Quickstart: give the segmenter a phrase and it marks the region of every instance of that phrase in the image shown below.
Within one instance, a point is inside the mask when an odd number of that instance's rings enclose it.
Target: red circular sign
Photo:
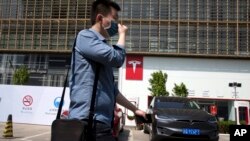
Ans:
[[[30,95],[26,95],[23,99],[23,104],[26,106],[28,106],[32,105],[33,101],[33,99]]]

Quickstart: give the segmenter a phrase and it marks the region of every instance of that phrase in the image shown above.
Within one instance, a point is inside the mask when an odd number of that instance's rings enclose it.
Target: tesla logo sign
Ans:
[[[215,105],[211,105],[210,108],[210,113],[213,115],[217,115],[217,107]]]
[[[142,80],[143,76],[143,57],[141,56],[127,56],[126,63],[126,79],[129,80]]]

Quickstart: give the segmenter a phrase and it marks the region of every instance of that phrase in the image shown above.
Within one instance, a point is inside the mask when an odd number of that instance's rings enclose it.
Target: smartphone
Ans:
[[[152,119],[151,114],[146,114],[147,120],[143,117],[141,116],[136,116],[136,120],[135,118],[137,124],[140,123],[138,124],[145,123],[152,123]]]

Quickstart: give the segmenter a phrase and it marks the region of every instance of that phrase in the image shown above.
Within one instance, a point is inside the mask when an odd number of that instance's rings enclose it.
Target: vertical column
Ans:
[[[236,39],[236,55],[239,55],[239,0],[237,0],[236,8],[237,14],[237,26]]]
[[[45,20],[49,20],[48,25],[49,23],[49,28],[48,31],[49,29],[48,38],[48,50],[52,48],[50,47],[51,43],[51,32],[52,18],[52,14],[49,15],[51,16],[47,17],[49,18]],[[52,12],[53,8],[52,10],[53,5],[53,1],[51,0],[50,3],[50,10],[51,14]]]
[[[7,46],[7,49],[11,48],[10,47],[10,33],[12,18],[12,14],[11,10],[12,4],[12,0],[9,1],[8,9],[8,13],[9,11],[7,18],[8,16],[9,21],[8,19],[8,32],[7,36],[8,34],[7,39],[7,44],[6,42]]]
[[[140,29],[139,34],[140,32],[139,37],[140,35],[139,40],[139,47],[141,50],[142,46],[142,14],[144,10],[143,9],[143,0],[141,0],[140,6],[141,4],[140,9]],[[131,44],[131,37],[130,39],[130,46]],[[130,1],[132,2],[132,0]],[[132,4],[133,3],[131,3],[131,4]],[[132,7],[132,6],[131,5],[131,7]]]
[[[170,40],[169,41],[170,37],[170,13],[171,9],[170,11],[171,4],[170,6],[171,2],[171,0],[169,0],[168,3],[168,37],[167,35],[168,39],[167,38],[168,42],[168,52],[170,52],[170,46],[169,42]]]
[[[129,31],[129,43],[131,44],[132,42],[131,43],[132,34],[132,30],[131,29],[133,28],[132,25],[132,16],[131,18],[132,14],[132,1],[130,1],[130,4],[128,3],[130,6],[130,11],[127,11],[131,13],[130,14],[129,27],[131,28]],[[131,45],[130,46],[131,52],[133,50]],[[141,46],[140,45],[139,50],[141,50]],[[142,29],[141,30],[141,25],[140,28],[140,33]],[[129,19],[129,17],[126,18]],[[128,8],[128,10],[129,10],[129,9]],[[141,37],[141,34],[140,35]]]
[[[57,39],[56,50],[59,50],[59,39],[60,33],[58,32],[60,32],[61,18],[61,4],[62,4],[61,0],[59,0],[59,14],[58,12],[59,16],[58,15],[59,19],[58,21],[57,19]]]
[[[78,35],[77,30],[78,19],[79,13],[78,14],[79,10],[79,5],[78,0],[76,0],[76,14],[75,12],[76,16],[75,19],[76,17],[76,19],[74,23],[75,23],[75,37],[77,33]]]
[[[161,39],[160,41],[161,37],[160,34],[161,36],[161,30],[160,32],[161,27],[160,29],[161,25],[161,21],[160,23],[161,19],[161,7],[160,9],[161,4],[161,0],[159,0],[158,3],[158,10],[159,8],[158,15],[158,52],[160,52],[160,45],[161,41],[160,43]]]
[[[227,5],[226,3],[227,8],[227,12],[226,16],[227,14],[226,21],[227,23],[226,28],[226,53],[228,56],[229,52],[229,23],[228,25],[229,19],[229,0],[227,0]]]
[[[3,33],[2,28],[2,24],[3,20],[2,22],[3,18],[3,8],[2,10],[3,5],[2,7],[3,3],[1,3],[0,8],[1,6],[0,13],[0,18],[1,16],[0,23],[0,41],[1,39],[0,45],[3,45],[1,46],[0,47],[2,50],[4,47],[4,41],[2,39],[2,33],[3,35],[2,31]]]
[[[249,48],[249,15],[250,17],[249,13],[249,9],[250,11],[249,6],[249,0],[247,0],[247,54],[248,56],[250,51]]]
[[[86,23],[87,23],[86,19],[87,21],[87,12],[88,4],[88,0],[85,0],[85,7],[84,11],[85,9],[84,22],[84,28],[88,27],[87,26]]]
[[[0,19],[0,40],[1,40],[0,44],[2,44],[3,46],[4,43],[2,39],[2,33],[3,35],[2,30],[2,19]],[[1,14],[0,12],[0,17],[3,17]],[[4,46],[0,47],[0,48],[4,48]]]
[[[216,13],[217,17],[216,26],[216,53],[218,56],[219,52],[219,23],[218,25],[219,19],[219,0],[216,1],[216,6],[217,12]]]
[[[148,35],[149,34],[148,36],[148,40],[149,52],[151,51],[151,38],[150,40],[151,36],[151,32],[152,24],[151,26],[152,22],[152,12],[151,14],[152,8],[152,0],[150,0],[149,6],[150,4],[149,9],[149,29],[148,27],[149,31]]]
[[[187,30],[187,53],[191,52],[190,51],[189,46],[190,48],[190,28],[189,24],[190,18],[190,0],[186,1],[189,3],[187,3],[188,11],[188,17]],[[192,1],[193,0],[191,0],[191,1]]]
[[[206,25],[207,23],[206,32],[207,30],[206,44],[207,48],[206,46],[207,50],[207,53],[205,54],[209,54],[209,19],[210,21],[209,14],[210,16],[209,11],[209,1],[211,0],[207,0],[206,3],[207,7],[206,5],[207,15],[207,17],[206,22],[207,20]]]
[[[64,50],[66,50],[68,49],[68,35],[69,37],[68,33],[69,25],[69,20],[70,6],[70,0],[68,0],[67,7],[67,14],[66,12],[67,15],[65,21],[66,19],[66,29],[65,38],[65,42],[64,45],[65,43]]]
[[[32,18],[27,19],[28,24],[29,23],[32,22],[32,28],[31,26],[32,30],[32,31],[31,35],[30,33],[27,34],[29,34],[28,38],[32,38],[30,46],[30,49],[36,49],[36,45],[37,39],[38,38],[37,34],[33,33],[35,32],[35,22],[34,24],[35,20],[35,12],[34,14],[35,8],[35,3],[36,2],[32,1],[33,5],[29,4],[27,5],[28,9],[30,5],[32,7],[33,6],[32,12],[27,13],[30,14],[31,13],[32,14]],[[26,31],[27,33],[27,30]]]
[[[24,24],[24,28],[23,41],[23,48],[22,46],[23,50],[25,48],[26,36],[27,20],[28,14],[28,1],[30,0],[26,0],[25,9],[25,15]]]
[[[20,38],[18,38],[18,34],[19,20],[19,3],[20,2],[16,1],[16,25],[15,38],[15,47],[13,48],[17,49],[17,42],[20,42]],[[0,38],[1,40],[1,36]]]
[[[177,2],[178,8],[177,9],[178,13],[178,17],[177,21],[178,19],[178,23],[177,30],[178,30],[177,33],[177,53],[180,53],[180,44],[179,46],[180,38],[180,0],[178,0],[178,4]]]
[[[39,30],[40,34],[39,37],[40,35],[39,42],[39,50],[42,50],[42,43],[45,38],[44,37],[43,32],[46,32],[44,30],[46,29],[43,29],[44,25],[43,16],[43,5],[44,5],[43,1],[41,2],[39,2],[35,3],[36,6],[34,6],[38,9],[42,8],[41,13],[41,15],[39,19],[38,18],[37,16],[35,20],[37,23],[40,22],[40,32]],[[41,3],[41,5],[37,4],[37,3]],[[40,6],[42,7],[39,7]]]
[[[197,36],[195,37],[197,37],[196,44],[196,53],[199,54],[199,28],[200,24],[199,26],[200,17],[199,19],[200,15],[199,17],[200,9],[199,10],[200,1],[198,0],[197,5],[197,10],[196,8],[197,12],[197,31],[196,29],[197,34],[196,32]]]

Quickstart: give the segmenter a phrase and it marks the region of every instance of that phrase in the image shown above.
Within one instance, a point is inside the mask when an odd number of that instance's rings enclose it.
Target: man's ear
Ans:
[[[102,21],[103,17],[101,14],[97,14],[96,18],[96,22],[98,22]]]

